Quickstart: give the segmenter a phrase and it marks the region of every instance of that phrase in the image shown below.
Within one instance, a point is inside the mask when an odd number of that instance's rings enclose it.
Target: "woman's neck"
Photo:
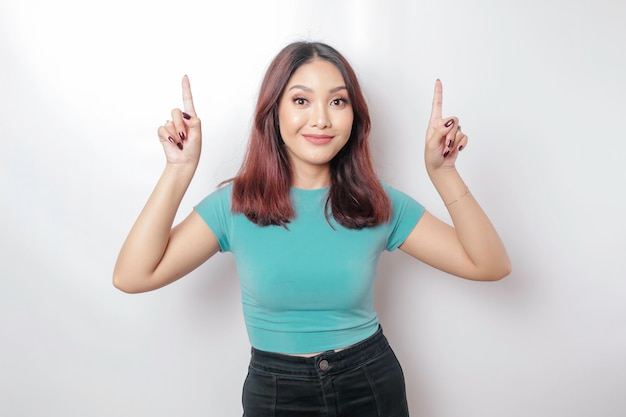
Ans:
[[[316,189],[328,187],[331,183],[330,170],[327,166],[326,169],[315,169],[303,171],[304,170],[294,170],[292,177],[292,186],[296,188],[305,189]]]

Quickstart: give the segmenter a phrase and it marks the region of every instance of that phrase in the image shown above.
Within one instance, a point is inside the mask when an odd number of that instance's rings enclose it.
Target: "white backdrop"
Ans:
[[[417,198],[435,214],[448,218],[423,168],[422,150],[434,79],[444,81],[444,114],[457,115],[471,140],[457,166],[502,235],[513,262],[514,273],[498,283],[475,283],[447,276],[399,253],[384,254],[379,270],[376,302],[385,331],[404,367],[412,415],[432,417],[626,416],[626,284],[623,270],[626,202],[624,163],[626,143],[620,130],[626,108],[626,62],[624,56],[626,3],[620,0],[434,1],[113,1],[109,2],[2,0],[0,11],[0,275],[0,416],[238,416],[249,348],[243,324],[235,269],[231,255],[218,255],[180,282],[155,292],[131,296],[115,290],[110,280],[117,251],[162,171],[164,160],[155,130],[180,104],[180,77],[189,73],[205,136],[201,165],[181,207],[179,220],[220,181],[234,175],[243,154],[258,86],[269,60],[286,44],[295,40],[322,40],[341,50],[356,68],[371,107],[376,165],[383,179]]]

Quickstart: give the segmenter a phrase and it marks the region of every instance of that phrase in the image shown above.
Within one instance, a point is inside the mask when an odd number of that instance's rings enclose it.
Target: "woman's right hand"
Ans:
[[[182,83],[184,110],[174,109],[171,113],[172,120],[158,128],[158,135],[165,151],[167,163],[159,180],[122,246],[113,273],[113,283],[120,290],[131,293],[149,291],[166,285],[189,273],[219,250],[219,243],[202,218],[193,210],[183,222],[172,229],[172,226],[181,202],[193,176],[199,160],[201,148],[201,124],[195,111],[188,77],[184,75]]]
[[[189,164],[195,167],[198,163],[200,157],[202,137],[201,126],[201,121],[197,116],[195,110],[189,80],[186,74],[182,80],[183,112],[178,108],[171,110],[171,119],[158,128],[158,137],[163,146],[168,164],[176,165]]]

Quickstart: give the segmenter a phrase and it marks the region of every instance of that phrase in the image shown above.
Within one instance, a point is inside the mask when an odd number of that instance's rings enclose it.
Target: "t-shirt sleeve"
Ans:
[[[210,194],[193,208],[201,217],[209,227],[217,239],[220,246],[220,251],[225,252],[230,251],[230,241],[229,237],[231,228],[232,215],[230,211],[231,203],[231,184],[217,190]]]
[[[407,238],[424,213],[425,209],[421,204],[411,197],[404,193],[393,188],[388,185],[384,184],[384,188],[390,198],[392,207],[392,217],[389,223],[389,235],[386,248],[388,251],[392,251],[399,247]]]

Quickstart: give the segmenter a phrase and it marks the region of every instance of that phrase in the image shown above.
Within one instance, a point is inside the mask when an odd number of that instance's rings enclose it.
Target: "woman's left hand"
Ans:
[[[454,168],[459,152],[466,147],[468,138],[462,131],[457,117],[442,118],[442,84],[440,80],[436,80],[431,115],[426,133],[425,152],[425,161],[427,170],[429,174],[433,174],[437,169]]]

